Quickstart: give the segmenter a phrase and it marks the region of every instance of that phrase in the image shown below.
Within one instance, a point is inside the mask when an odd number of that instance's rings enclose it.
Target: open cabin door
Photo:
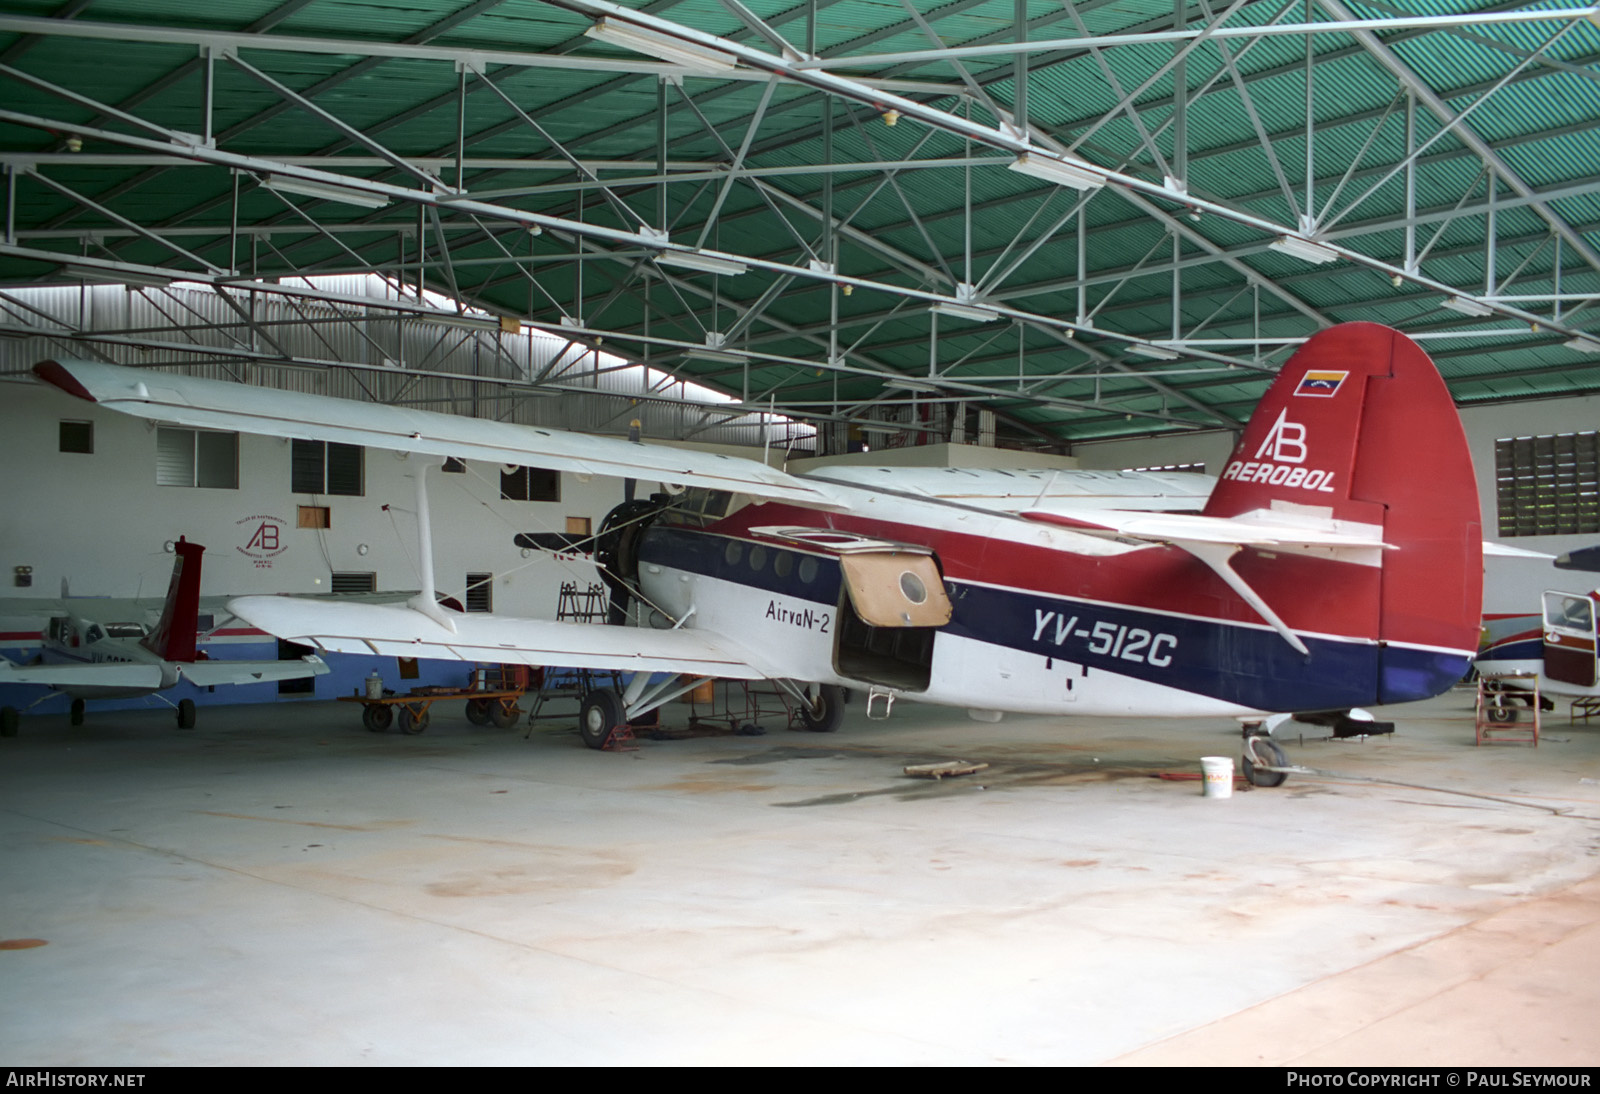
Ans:
[[[841,597],[835,665],[839,675],[912,692],[925,690],[929,684],[935,633],[951,619],[952,608],[934,557],[926,553],[892,550],[850,550],[839,555],[844,587]]]
[[[1595,602],[1590,596],[1548,591],[1543,595],[1544,675],[1550,680],[1592,688],[1597,682],[1596,659]]]

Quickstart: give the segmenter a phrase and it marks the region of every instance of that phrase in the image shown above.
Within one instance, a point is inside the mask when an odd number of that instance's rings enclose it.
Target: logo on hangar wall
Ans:
[[[269,570],[272,566],[272,560],[287,550],[287,542],[284,536],[285,522],[279,517],[267,515],[252,515],[236,522],[245,541],[242,546],[235,546],[238,552],[252,559],[256,568]]]

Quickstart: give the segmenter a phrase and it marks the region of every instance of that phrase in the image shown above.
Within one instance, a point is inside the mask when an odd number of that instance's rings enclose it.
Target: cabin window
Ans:
[[[297,439],[292,441],[291,472],[291,491],[297,493],[342,496],[362,496],[364,492],[364,447],[355,445]]]
[[[159,426],[157,430],[157,485],[168,486],[226,489],[238,489],[238,433]]]
[[[59,452],[66,453],[92,454],[94,450],[93,439],[93,423],[89,421],[75,420],[60,420],[59,425]]]
[[[466,580],[465,611],[470,612],[492,612],[492,573],[467,573]]]
[[[376,572],[332,572],[330,584],[331,591],[336,594],[355,594],[376,592]]]
[[[501,499],[506,500],[544,502],[560,502],[560,474],[547,468],[519,467],[503,468],[501,474]]]
[[[1496,441],[1496,480],[1499,533],[1501,537],[1600,533],[1600,432],[1583,432],[1552,435],[1505,438]]]

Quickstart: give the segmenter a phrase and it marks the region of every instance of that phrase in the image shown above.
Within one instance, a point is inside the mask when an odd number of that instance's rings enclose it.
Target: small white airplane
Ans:
[[[315,655],[289,661],[209,660],[197,648],[202,546],[181,538],[174,544],[174,567],[161,617],[153,632],[131,615],[127,603],[77,599],[62,601],[5,601],[7,612],[50,616],[38,664],[18,665],[0,658],[0,684],[36,684],[72,696],[70,719],[74,726],[83,722],[85,700],[134,697],[158,693],[176,686],[181,678],[199,687],[296,679],[325,674],[330,668]],[[178,728],[193,728],[197,716],[194,701],[183,697],[175,705]],[[15,736],[20,718],[16,707],[0,707],[0,736]]]
[[[1548,710],[1550,696],[1579,700],[1600,700],[1600,635],[1598,629],[1600,590],[1587,593],[1547,591],[1542,595],[1542,615],[1515,618],[1524,625],[1512,627],[1513,633],[1502,635],[1480,653],[1473,664],[1480,675],[1501,674],[1507,677],[1487,713],[1491,721],[1512,722],[1520,715],[1514,700],[1520,698],[1531,704],[1534,683]],[[1569,552],[1554,563],[1559,569],[1600,570],[1600,550],[1592,547]]]
[[[620,506],[605,521],[600,553],[620,614],[642,625],[607,626],[448,613],[427,587],[407,605],[322,604],[285,597],[240,597],[229,609],[270,634],[330,651],[633,671],[626,688],[590,691],[578,717],[586,744],[603,748],[617,727],[712,677],[773,680],[797,698],[810,728],[835,729],[845,688],[866,693],[868,717],[887,717],[897,697],[967,708],[976,720],[997,721],[1002,713],[1236,717],[1245,725],[1244,773],[1260,786],[1282,783],[1287,759],[1261,726],[1269,713],[1332,711],[1427,698],[1460,679],[1476,651],[1482,588],[1482,544],[1477,490],[1465,438],[1449,393],[1425,352],[1398,331],[1365,322],[1320,331],[1281,369],[1212,490],[1186,476],[1078,471],[1044,473],[827,467],[799,476],[725,456],[78,361],[44,361],[34,371],[47,382],[105,407],[178,424],[383,447],[410,454],[424,585],[432,582],[425,470],[451,456],[665,482],[668,492]]]

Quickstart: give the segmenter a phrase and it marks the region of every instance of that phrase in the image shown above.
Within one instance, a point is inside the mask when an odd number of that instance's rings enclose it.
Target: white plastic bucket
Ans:
[[[1229,757],[1208,756],[1201,758],[1203,778],[1203,796],[1209,798],[1230,798],[1233,791],[1233,760]]]
[[[370,700],[378,700],[383,698],[384,683],[382,678],[378,673],[374,672],[365,678],[365,697]]]

